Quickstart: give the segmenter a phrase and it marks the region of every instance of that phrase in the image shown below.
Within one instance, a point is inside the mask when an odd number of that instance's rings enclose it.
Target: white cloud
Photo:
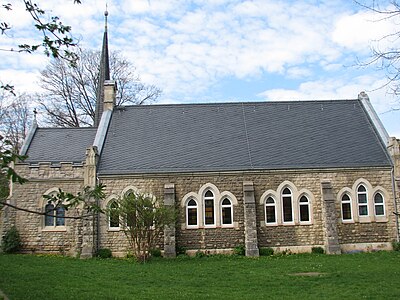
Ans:
[[[396,27],[399,25],[395,23],[396,19],[384,18],[384,16],[368,11],[362,11],[357,13],[342,16],[336,23],[332,36],[333,41],[342,47],[361,52],[365,52],[369,53],[370,50],[369,45],[376,46],[379,41],[379,46],[386,47],[389,40],[383,39],[382,38],[397,31]],[[393,39],[390,43],[394,43]]]

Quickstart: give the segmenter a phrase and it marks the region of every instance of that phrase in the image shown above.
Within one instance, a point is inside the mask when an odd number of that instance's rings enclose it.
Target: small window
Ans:
[[[126,226],[129,227],[134,227],[136,226],[136,222],[137,220],[136,215],[133,211],[135,210],[132,206],[128,211],[126,215]],[[125,197],[127,198],[132,197],[136,196],[135,195],[134,191],[130,190],[129,190],[125,193]],[[129,206],[130,208],[130,205]]]
[[[277,222],[276,219],[276,206],[275,201],[272,197],[268,197],[265,202],[265,220],[267,224],[272,224]]]
[[[342,220],[352,220],[352,215],[351,200],[349,196],[350,195],[344,194],[342,197],[341,201],[342,213]]]
[[[109,228],[119,228],[120,226],[119,220],[120,221],[118,209],[118,204],[116,201],[112,201],[109,205]]]
[[[376,193],[374,197],[374,201],[375,215],[378,216],[384,216],[385,214],[384,203],[384,199],[382,194],[378,192],[379,193]]]
[[[232,205],[231,201],[227,198],[226,198],[222,201],[221,205],[221,209],[222,225],[232,225],[233,223],[232,209]]]
[[[368,202],[367,191],[365,187],[366,186],[360,185],[357,190],[357,200],[358,204],[359,216],[368,216]]]
[[[56,206],[50,201],[46,204],[45,209],[45,225],[46,227],[50,227],[65,226],[65,209],[63,205],[61,204]]]
[[[309,200],[306,196],[302,196],[299,201],[299,212],[300,222],[309,222],[310,220],[310,205]]]
[[[214,194],[209,190],[205,193],[204,198],[204,224],[207,225],[214,225],[215,223],[214,201]]]
[[[188,201],[187,206],[187,225],[190,226],[197,226],[198,224],[198,217],[197,208],[198,210],[197,202],[193,199],[192,199]]]
[[[48,202],[45,207],[45,226],[54,226],[54,205],[50,202]]]
[[[292,197],[292,193],[289,188],[285,188],[282,193],[282,197],[283,217],[283,222],[293,222],[293,216]]]

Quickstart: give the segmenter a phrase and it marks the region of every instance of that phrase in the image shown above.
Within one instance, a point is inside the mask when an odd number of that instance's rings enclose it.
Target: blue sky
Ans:
[[[331,99],[355,99],[360,91],[366,91],[390,135],[400,137],[399,112],[390,110],[399,106],[399,101],[384,88],[377,89],[386,83],[385,73],[372,66],[362,68],[357,65],[357,60],[368,61],[371,47],[386,48],[396,41],[378,41],[381,37],[398,30],[400,26],[390,20],[376,21],[378,16],[348,0],[313,1],[309,0],[287,1],[275,1],[195,0],[190,1],[166,0],[108,0],[109,22],[109,42],[111,50],[118,50],[136,66],[142,81],[156,85],[163,90],[159,103],[176,103]],[[72,0],[42,1],[38,2],[53,15],[58,15],[64,23],[72,26],[73,35],[80,40],[81,47],[100,49],[104,24],[105,1],[83,0],[83,5],[74,5]],[[2,52],[0,64],[0,77],[3,82],[13,84],[21,91],[37,91],[38,73],[49,60],[41,54],[28,55]],[[15,2],[13,11],[3,18],[15,26],[9,36],[0,36],[2,48],[12,47],[21,42],[34,42],[29,16]]]

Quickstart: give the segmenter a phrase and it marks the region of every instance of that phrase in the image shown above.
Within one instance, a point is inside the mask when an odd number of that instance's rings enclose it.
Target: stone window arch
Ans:
[[[43,230],[50,231],[66,231],[66,209],[62,203],[55,203],[54,201],[46,199],[42,196],[42,201],[40,201],[42,209],[44,213],[43,222]],[[43,194],[50,196],[57,194],[59,192],[59,188],[52,188],[48,190]]]

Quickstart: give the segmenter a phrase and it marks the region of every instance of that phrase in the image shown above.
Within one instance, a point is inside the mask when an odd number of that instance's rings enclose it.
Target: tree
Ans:
[[[41,73],[41,87],[45,90],[44,94],[40,96],[40,104],[48,116],[48,123],[56,126],[65,127],[74,127],[89,126],[93,124],[95,116],[96,92],[98,87],[99,69],[101,53],[98,51],[94,51],[76,48],[76,54],[79,59],[74,66],[61,59],[53,59]],[[111,76],[117,83],[118,88],[117,95],[117,105],[132,104],[141,104],[150,103],[157,100],[161,92],[158,88],[152,85],[147,85],[142,83],[132,64],[118,52],[111,52],[110,59],[110,68]]]
[[[133,253],[139,261],[145,261],[149,258],[151,250],[155,248],[164,229],[167,225],[173,224],[175,220],[175,216],[173,208],[165,206],[155,197],[139,192],[131,192],[119,199],[116,206],[113,206],[108,209],[107,213],[111,220],[117,219],[119,224],[123,224],[123,230]]]
[[[3,97],[0,102],[3,106],[0,110],[0,131],[7,140],[11,143],[13,148],[18,153],[26,136],[30,122],[30,117],[29,119],[30,112],[29,103],[32,103],[33,100],[31,95],[25,94],[15,96],[3,93]]]
[[[40,49],[44,49],[44,54],[49,57],[60,58],[67,60],[73,65],[76,60],[76,54],[69,49],[77,44],[70,35],[71,27],[63,24],[60,20],[58,16],[48,16],[45,10],[41,9],[38,4],[30,0],[22,0],[25,9],[30,15],[34,23],[33,27],[39,32],[40,41],[33,42],[33,44],[22,43],[10,48],[0,48],[0,51],[5,51],[17,53],[25,52],[28,53],[32,53]],[[13,30],[13,26],[5,21],[0,19],[0,29],[1,35],[6,35]],[[0,89],[14,93],[14,87],[11,85],[0,80]],[[10,14],[13,9],[13,5],[10,3],[1,4],[0,8]],[[81,4],[81,0],[73,0],[74,3]]]
[[[400,95],[400,47],[398,43],[400,35],[400,30],[395,30],[394,32],[383,36],[371,46],[371,59],[368,61],[360,64],[365,66],[370,65],[374,65],[386,72],[387,80],[385,86],[389,88],[394,95]],[[377,22],[390,21],[394,24],[398,25],[400,14],[400,1],[395,0],[383,1],[378,1],[374,0],[370,1],[359,1],[353,0],[360,6],[367,9],[380,16]],[[396,110],[400,108],[392,108]]]

